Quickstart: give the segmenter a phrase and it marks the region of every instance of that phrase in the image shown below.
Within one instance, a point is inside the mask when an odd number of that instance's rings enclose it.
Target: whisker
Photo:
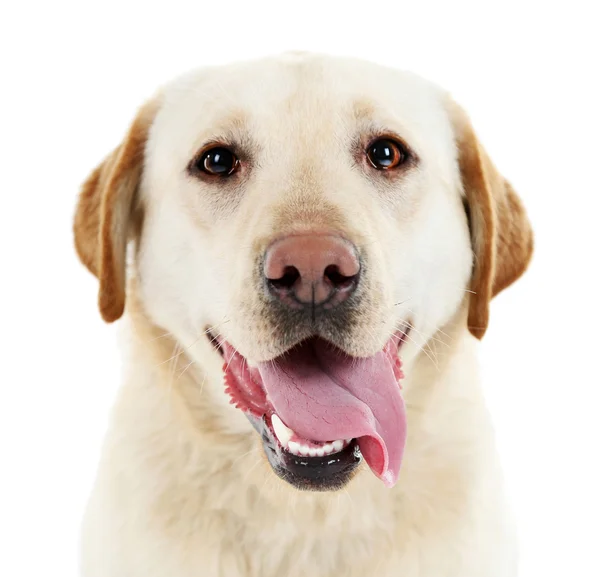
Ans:
[[[270,472],[267,472],[266,476],[265,474],[265,479],[260,489],[259,490],[259,494],[263,494],[263,492],[267,483],[274,480],[271,475]]]
[[[450,335],[446,333],[441,329],[436,327],[435,333],[439,333],[444,336],[448,338],[451,342],[455,339]],[[415,314],[414,310],[409,307],[406,307],[406,310],[413,315],[415,315]],[[411,323],[407,322],[405,323],[413,328]],[[444,342],[445,341],[439,341],[443,343]],[[444,343],[445,344],[447,345],[447,343]],[[433,335],[432,338],[434,338]]]
[[[168,363],[172,361],[182,354],[183,352],[183,348],[182,350],[176,353],[174,352],[171,357],[165,360],[158,363],[155,367],[159,367],[160,366]],[[177,351],[180,347],[179,343],[177,341],[175,345],[174,351]]]
[[[410,327],[412,331],[416,332],[418,336],[420,336],[422,341],[423,341],[425,346],[427,346],[430,352],[435,356],[434,352],[433,352],[429,343],[422,333],[420,333],[416,327],[411,323],[407,323]],[[442,342],[444,345],[449,346],[444,343],[438,339],[436,339],[434,335],[428,340],[436,342],[437,341]],[[437,356],[436,359],[437,361]]]
[[[189,345],[185,347],[181,347],[181,345],[177,341],[175,350],[180,349],[177,353],[174,352],[171,357],[165,360],[158,363],[155,368],[165,364],[176,359],[189,349],[197,344],[202,337],[204,333],[203,333]]]
[[[245,475],[244,478],[244,482],[246,482],[251,472],[261,463],[261,459],[259,457],[252,466],[247,470]]]
[[[172,404],[173,392],[173,379],[175,371],[176,361],[180,353],[175,352],[180,348],[180,344],[176,341],[174,348],[173,353],[170,359],[172,363],[169,369],[169,383],[167,387],[169,403],[169,414],[172,418],[173,402]]]
[[[231,467],[232,467],[242,459],[251,454],[255,452],[259,452],[260,449],[257,447],[253,447],[253,448],[239,456],[234,459],[231,463]]]
[[[350,502],[350,504],[353,508],[354,504],[353,499],[346,487],[343,487],[343,492]]]
[[[195,340],[187,346],[183,347],[177,342],[171,357],[167,358],[167,359],[156,364],[155,368],[173,361],[197,344],[203,336],[208,335],[211,329],[206,329],[208,330],[203,330]],[[220,323],[219,327],[220,326],[225,323]],[[174,352],[179,349],[181,349],[177,352]],[[163,337],[166,335],[162,335]]]
[[[177,382],[182,377],[189,368],[191,366],[196,362],[193,360],[191,360],[184,368],[179,374],[177,378]]]
[[[204,372],[202,381],[199,389],[199,397],[202,397],[204,387],[206,380],[206,375]]]
[[[410,334],[406,334],[404,338],[410,339],[410,341],[414,344],[429,358],[439,372],[439,366],[436,359],[433,358]]]
[[[148,343],[156,341],[169,336],[175,337],[174,336],[170,331],[166,331],[166,332],[162,334],[151,338],[147,341]]]

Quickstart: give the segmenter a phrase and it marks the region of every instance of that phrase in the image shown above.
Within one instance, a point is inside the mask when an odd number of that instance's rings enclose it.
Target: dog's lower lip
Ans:
[[[291,452],[282,447],[273,429],[271,422],[272,416],[265,415],[262,419],[250,419],[261,436],[267,457],[277,475],[300,490],[323,491],[338,490],[348,483],[362,460],[362,456],[356,439],[348,440],[340,451],[322,456],[298,455]]]

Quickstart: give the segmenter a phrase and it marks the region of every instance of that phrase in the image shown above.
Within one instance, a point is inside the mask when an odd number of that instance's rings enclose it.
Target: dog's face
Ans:
[[[351,476],[362,454],[375,473],[389,485],[396,481],[407,429],[400,387],[399,349],[406,372],[421,346],[454,315],[476,285],[482,297],[471,302],[469,320],[477,337],[486,329],[488,299],[522,272],[532,248],[527,226],[511,240],[523,254],[519,262],[497,258],[502,245],[496,237],[507,205],[513,204],[509,218],[526,220],[514,195],[479,148],[462,113],[441,90],[415,76],[356,61],[310,56],[288,56],[192,73],[167,86],[139,115],[125,143],[90,178],[82,195],[82,205],[99,196],[92,208],[80,206],[76,231],[81,258],[101,279],[101,308],[108,321],[120,316],[124,298],[121,253],[126,229],[134,231],[136,272],[141,301],[153,322],[171,332],[202,367],[225,364],[227,391],[235,403],[231,415],[245,413],[262,437],[269,460],[278,474],[298,487],[322,489],[341,487]],[[92,209],[100,212],[90,239],[81,232]],[[473,253],[492,261],[473,270]],[[219,377],[208,386],[222,387]]]

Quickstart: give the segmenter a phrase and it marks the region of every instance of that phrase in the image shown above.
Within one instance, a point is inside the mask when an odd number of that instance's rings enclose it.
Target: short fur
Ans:
[[[95,170],[83,186],[75,219],[75,242],[81,261],[100,279],[99,307],[105,321],[121,318],[127,293],[126,333],[129,346],[124,383],[119,394],[83,527],[82,574],[86,577],[324,577],[342,575],[346,577],[515,577],[516,549],[511,519],[505,502],[492,431],[483,400],[476,363],[477,341],[487,329],[490,299],[523,274],[532,253],[532,233],[521,203],[486,155],[463,111],[440,89],[412,75],[353,60],[297,54],[190,73],[172,83],[140,110],[122,144]],[[271,358],[285,350],[288,337],[270,316],[253,283],[256,262],[269,242],[283,232],[329,228],[355,240],[369,264],[363,299],[339,344],[351,355],[369,355],[379,350],[400,321],[411,321],[412,335],[402,350],[409,436],[398,486],[388,490],[364,467],[343,491],[323,494],[299,492],[277,478],[266,463],[258,438],[240,411],[229,406],[222,384],[222,360],[203,332],[208,325],[224,336],[253,363]],[[415,150],[415,166],[386,179],[360,163],[364,141],[383,130],[393,130]],[[218,184],[189,176],[185,168],[206,143],[216,140],[238,146],[245,165],[238,178]],[[126,275],[127,239],[134,240],[133,264]]]

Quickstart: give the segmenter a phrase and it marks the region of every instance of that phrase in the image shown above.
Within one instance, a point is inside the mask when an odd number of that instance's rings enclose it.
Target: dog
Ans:
[[[522,276],[532,255],[533,235],[526,211],[509,182],[498,172],[477,137],[466,113],[446,91],[415,75],[359,60],[306,53],[289,54],[192,71],[159,88],[139,110],[124,138],[82,185],[74,218],[75,245],[81,262],[99,279],[99,311],[106,322],[121,320],[127,350],[123,384],[114,408],[97,475],[82,525],[81,570],[83,577],[515,577],[517,569],[517,544],[477,367],[477,347],[487,328],[491,298]]]

